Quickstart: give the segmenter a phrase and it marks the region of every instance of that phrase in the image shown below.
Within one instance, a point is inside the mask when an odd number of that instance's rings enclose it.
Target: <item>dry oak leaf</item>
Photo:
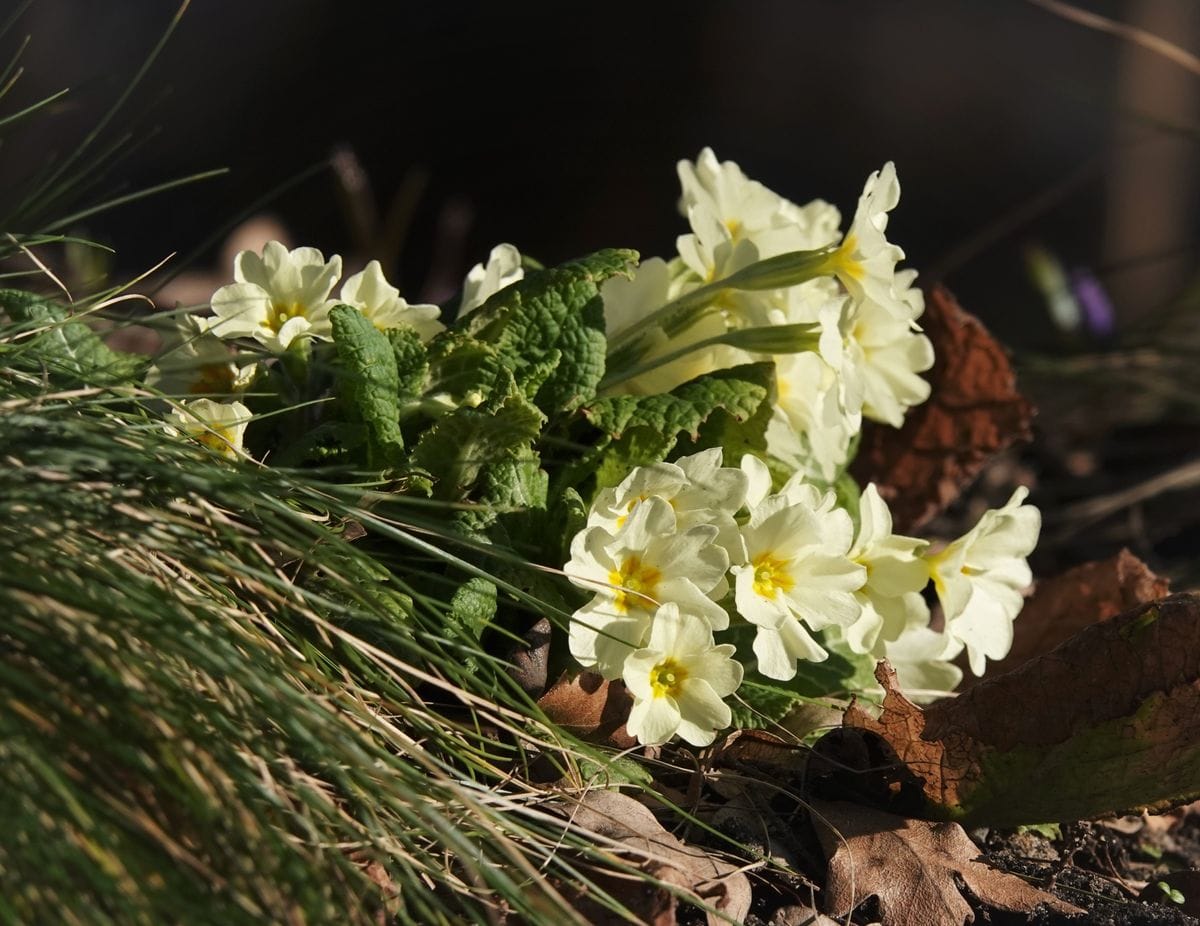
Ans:
[[[1034,657],[1047,653],[1092,623],[1113,617],[1142,603],[1159,599],[1169,594],[1169,581],[1155,574],[1147,565],[1127,549],[1122,549],[1118,554],[1106,560],[1082,564],[1052,579],[1039,581],[1026,601],[1014,626],[1014,640],[1008,656],[988,667],[988,675],[996,675],[1013,670]],[[964,679],[964,688],[979,684],[979,679],[969,676]]]
[[[911,533],[947,507],[979,472],[989,458],[1017,441],[1029,439],[1033,406],[1017,391],[1013,370],[1005,352],[977,319],[962,309],[946,288],[938,286],[929,293],[920,323],[934,346],[935,363],[928,375],[932,396],[923,404],[909,410],[901,429],[871,423],[863,428],[861,442],[851,472],[861,486],[873,481],[891,508],[897,533]]]
[[[977,860],[980,852],[958,824],[912,820],[856,804],[841,802],[813,802],[813,818],[822,847],[829,858],[825,905],[826,913],[839,918],[847,916],[860,903],[872,895],[878,898],[882,926],[961,926],[974,920],[973,912],[956,883],[957,875],[978,900],[989,906],[1016,913],[1032,913],[1039,905],[1067,915],[1086,912],[1030,885],[1017,876],[998,871]]]
[[[637,917],[634,921],[658,926],[675,926],[679,894],[693,896],[697,902],[719,912],[707,912],[709,926],[742,922],[750,910],[752,898],[749,880],[739,867],[713,856],[706,850],[688,845],[664,829],[646,805],[616,791],[594,790],[581,795],[577,804],[559,804],[557,809],[569,818],[574,828],[596,838],[623,859],[663,884],[658,885],[615,868],[590,878]],[[628,923],[627,919],[588,895],[585,888],[576,899],[579,912],[591,923]]]
[[[983,825],[1006,826],[1094,818],[1124,811],[1165,809],[1200,797],[1200,597],[1176,594],[1091,625],[1048,654],[1036,657],[1013,671],[985,681],[956,698],[937,702],[923,710],[902,696],[891,668],[882,662],[875,673],[886,692],[881,715],[876,720],[856,704],[847,709],[844,725],[881,735],[903,765],[920,781],[932,815]]]

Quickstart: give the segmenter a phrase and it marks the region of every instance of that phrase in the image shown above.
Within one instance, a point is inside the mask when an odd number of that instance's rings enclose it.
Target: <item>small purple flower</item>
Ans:
[[[1115,327],[1115,312],[1111,301],[1104,287],[1093,273],[1085,268],[1075,268],[1071,273],[1071,288],[1079,305],[1082,309],[1086,327],[1094,336],[1103,338],[1112,335]]]

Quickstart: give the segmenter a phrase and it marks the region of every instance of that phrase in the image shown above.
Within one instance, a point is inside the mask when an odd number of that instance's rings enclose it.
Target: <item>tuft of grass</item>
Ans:
[[[589,888],[580,857],[613,861],[541,809],[548,792],[521,783],[518,774],[531,755],[552,755],[567,771],[588,754],[544,722],[508,677],[503,662],[454,630],[445,601],[413,591],[404,572],[392,572],[336,530],[349,519],[390,530],[390,540],[436,557],[446,544],[408,529],[401,503],[383,493],[325,483],[312,474],[227,463],[166,433],[133,399],[128,388],[61,387],[10,350],[15,334],[0,333],[0,545],[0,784],[6,838],[0,841],[0,922],[129,923],[195,922],[260,923],[492,922],[511,912],[535,922],[567,922],[573,914],[555,885],[565,879]]]

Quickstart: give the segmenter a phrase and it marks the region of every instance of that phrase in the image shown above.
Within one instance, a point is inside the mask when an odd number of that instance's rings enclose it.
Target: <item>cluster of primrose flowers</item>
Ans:
[[[565,573],[593,599],[573,614],[569,638],[574,658],[611,679],[622,678],[635,700],[628,729],[644,743],[661,743],[676,735],[695,745],[707,745],[732,719],[727,703],[749,671],[782,682],[835,650],[889,659],[909,693],[951,691],[961,676],[953,661],[964,649],[974,674],[1009,651],[1041,519],[1020,488],[1003,508],[988,511],[968,534],[941,548],[893,533],[891,513],[873,485],[865,487],[854,518],[828,488],[843,473],[864,419],[899,428],[908,409],[928,399],[933,349],[917,323],[925,307],[912,270],[896,268],[904,253],[886,238],[889,214],[899,202],[899,184],[891,162],[869,176],[845,234],[837,208],[819,199],[801,206],[784,199],[705,148],[695,162],[680,161],[681,209],[690,226],[671,259],[645,259],[630,279],[612,278],[602,285],[608,354],[603,390],[608,394],[656,395],[712,371],[754,361],[773,361],[776,386],[764,453],[725,467],[720,448],[638,469],[594,498],[587,526],[574,538]],[[147,384],[170,396],[206,396],[176,403],[168,423],[228,457],[239,457],[250,411],[238,400],[273,355],[303,354],[332,335],[328,312],[338,303],[356,307],[380,329],[409,326],[426,341],[442,330],[437,306],[407,304],[373,261],[334,291],[342,271],[342,258],[270,241],[260,255],[245,250],[236,257],[233,282],[214,293],[211,317],[183,316],[172,344],[147,377]],[[511,244],[500,244],[466,276],[457,315],[464,318],[495,292],[523,278],[522,256]],[[753,658],[741,663],[732,644],[716,640],[736,622],[754,627]],[[942,608],[935,627],[925,593],[930,583]],[[258,344],[253,354],[231,354],[231,341]]]
[[[1026,558],[1036,544],[1041,519],[1036,508],[1022,504],[1027,490],[1019,488],[1003,508],[988,511],[970,532],[935,552],[925,540],[893,534],[890,511],[872,484],[863,491],[857,527],[831,491],[818,490],[799,473],[774,493],[766,466],[756,456],[744,455],[739,468],[722,466],[722,450],[716,448],[671,462],[636,468],[623,482],[596,495],[586,527],[575,536],[565,571],[573,583],[594,593],[592,600],[574,613],[569,636],[573,657],[610,679],[623,679],[635,702],[627,729],[643,743],[661,743],[676,735],[697,746],[707,745],[732,719],[724,698],[736,692],[745,674],[732,644],[715,641],[736,620],[754,626],[753,668],[768,679],[791,680],[801,663],[825,661],[830,647],[890,660],[906,690],[947,691],[959,682],[960,672],[950,661],[965,649],[973,672],[982,674],[986,660],[1004,657],[1011,645],[1013,620],[1022,606],[1021,591],[1031,580]],[[933,631],[924,591],[931,581],[942,606],[944,628]]]
[[[676,258],[643,260],[632,280],[612,279],[603,289],[610,352],[610,382],[624,360],[633,369],[612,386],[614,392],[658,393],[712,370],[764,359],[775,361],[777,396],[767,438],[767,453],[791,472],[803,472],[818,481],[831,482],[847,462],[853,441],[865,418],[899,428],[907,409],[926,400],[930,386],[918,375],[933,366],[933,347],[916,324],[925,307],[912,270],[896,270],[904,252],[885,238],[889,213],[899,202],[899,183],[892,162],[868,177],[849,228],[843,236],[837,208],[819,199],[800,207],[749,178],[733,162],[720,162],[709,148],[694,162],[680,161],[681,206],[692,232],[678,237]],[[663,305],[683,306],[679,312],[655,313]]]
[[[748,454],[737,468],[723,467],[719,450],[636,470],[620,485],[597,495],[586,528],[575,538],[567,574],[595,596],[574,614],[569,641],[576,660],[611,679],[622,678],[636,700],[628,729],[646,744],[678,736],[696,745],[708,744],[731,719],[724,698],[736,691],[747,668],[776,681],[794,678],[800,663],[823,661],[831,648],[890,660],[909,693],[950,691],[962,675],[951,661],[965,649],[974,674],[1008,652],[1041,522],[1020,488],[1003,508],[987,512],[969,533],[936,551],[924,540],[893,534],[890,511],[874,486],[865,487],[854,520],[827,488],[844,469],[864,419],[899,428],[908,409],[928,399],[929,385],[918,375],[933,366],[933,347],[917,325],[925,306],[913,270],[897,270],[904,253],[886,238],[888,215],[899,202],[899,182],[891,162],[868,178],[847,232],[841,233],[838,209],[820,199],[799,207],[705,150],[695,162],[680,161],[681,207],[692,230],[678,239],[676,258],[643,260],[632,280],[612,279],[603,286],[612,393],[659,394],[704,373],[756,360],[773,359],[777,390],[764,455],[792,477],[775,492],[765,462]],[[731,644],[715,642],[733,620],[754,625],[753,662],[741,665]],[[935,630],[924,592],[931,582],[941,606],[940,627]]]

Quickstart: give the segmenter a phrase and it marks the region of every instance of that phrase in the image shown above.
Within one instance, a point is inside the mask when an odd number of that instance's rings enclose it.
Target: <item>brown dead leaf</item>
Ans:
[[[1004,351],[978,320],[962,309],[946,288],[938,286],[929,293],[920,323],[934,347],[936,361],[928,376],[932,390],[930,400],[910,410],[901,429],[869,423],[865,428],[851,472],[862,486],[873,481],[891,508],[897,532],[909,533],[922,526],[957,497],[964,486],[976,476],[990,456],[1029,436],[1033,407],[1016,389],[1014,372]]]
[[[1059,913],[1076,914],[1084,911],[1026,883],[1020,878],[992,868],[977,860],[980,852],[958,824],[910,820],[853,803],[813,803],[813,819],[823,848],[829,859],[825,911],[835,917],[845,917],[868,896],[878,897],[882,926],[958,926],[974,920],[973,912],[957,885],[954,877],[959,876],[973,895],[986,905],[1011,912],[1030,913],[1042,905]]]
[[[595,672],[584,671],[573,676],[566,672],[538,699],[538,705],[550,720],[579,737],[596,742],[607,742],[622,749],[632,748],[637,742],[625,731],[625,723],[632,705],[632,699],[621,681],[610,682]]]
[[[1124,549],[1111,559],[1083,564],[1051,579],[1038,582],[1014,625],[1014,641],[1008,656],[988,667],[989,676],[1011,671],[1034,657],[1047,653],[1092,623],[1113,617],[1142,603],[1165,597],[1169,591],[1169,581],[1155,574],[1130,551]],[[979,683],[977,678],[964,679],[964,689]]]
[[[549,646],[552,632],[550,621],[546,618],[542,618],[521,636],[523,643],[510,654],[507,661],[513,666],[508,673],[528,695],[535,697],[539,696],[545,691],[548,678]]]
[[[698,902],[720,911],[720,915],[707,913],[709,925],[743,921],[749,912],[752,898],[749,880],[738,867],[713,856],[706,850],[688,845],[664,829],[646,805],[616,791],[595,790],[584,794],[576,804],[558,806],[558,810],[568,817],[574,826],[607,841],[616,854],[656,879],[694,896]],[[621,902],[637,917],[637,921],[658,926],[675,926],[678,896],[668,889],[613,870],[593,880]],[[583,892],[576,899],[579,911],[588,921],[595,924],[624,923],[628,921]]]
[[[845,712],[844,725],[880,735],[917,780],[935,811],[978,824],[1011,825],[1085,819],[1132,809],[1169,807],[1200,797],[1200,597],[1178,594],[1091,625],[1052,652],[1030,660],[1016,670],[985,681],[956,698],[937,702],[923,710],[902,696],[891,668],[882,662],[875,673],[886,693],[878,720],[855,704]]]
[[[799,773],[802,769],[809,750],[796,739],[789,741],[767,731],[755,729],[733,731],[718,745],[712,761],[719,766],[728,766],[747,764],[766,770],[779,777],[785,777]]]

